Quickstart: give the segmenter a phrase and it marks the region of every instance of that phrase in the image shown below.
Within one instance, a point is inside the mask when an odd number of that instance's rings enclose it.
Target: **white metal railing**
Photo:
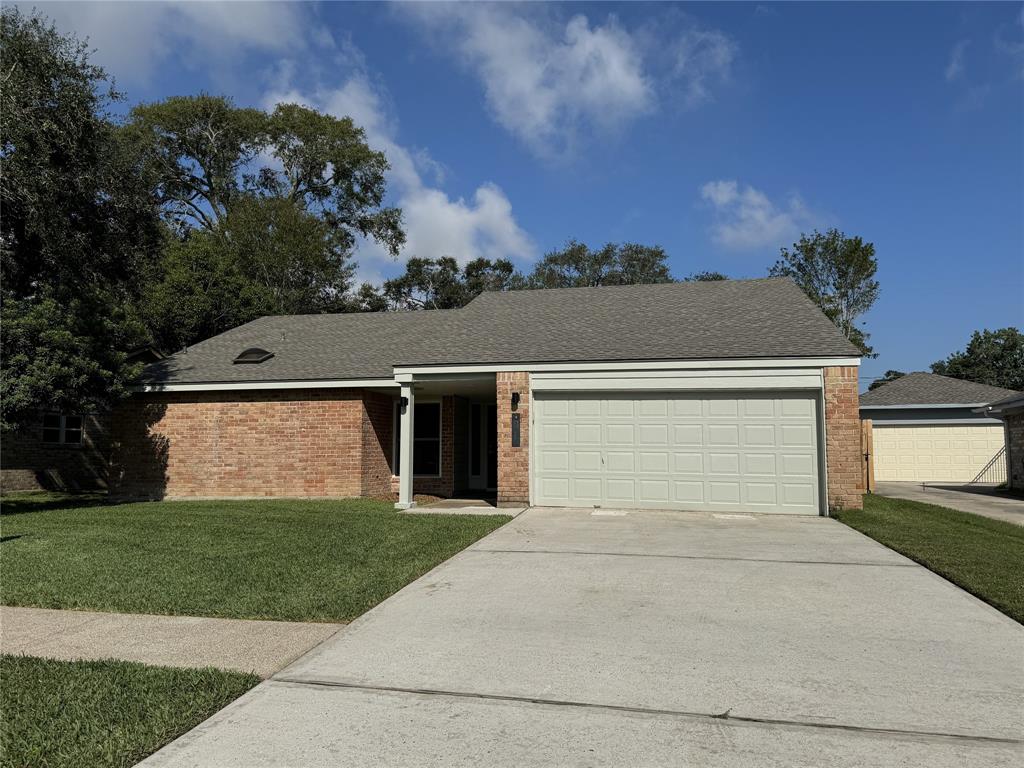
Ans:
[[[989,461],[981,471],[971,480],[969,484],[982,483],[992,483],[996,484],[1005,483],[1007,479],[1006,466],[1006,449],[1004,445]]]

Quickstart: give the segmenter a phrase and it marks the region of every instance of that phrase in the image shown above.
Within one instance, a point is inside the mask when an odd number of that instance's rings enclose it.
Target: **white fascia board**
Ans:
[[[945,426],[949,425],[972,426],[995,426],[1003,423],[998,419],[980,418],[933,419],[897,419],[884,421],[872,420],[872,428],[884,428],[890,426]]]
[[[817,368],[860,365],[860,357],[843,357],[839,358],[771,358],[747,359],[668,360],[654,361],[527,363],[454,365],[448,366],[395,366],[396,379],[401,376],[421,374],[448,374],[490,372],[523,371],[531,373],[556,372],[605,371],[615,372],[649,370],[689,370],[735,368]]]
[[[956,409],[960,408],[967,409],[987,405],[983,403],[948,403],[944,404],[917,404],[895,405],[880,405],[862,404],[859,406],[861,410],[892,410],[915,409]]]
[[[181,392],[271,390],[304,389],[371,388],[396,388],[400,385],[395,379],[381,379],[321,380],[302,380],[238,382],[177,383],[136,385],[130,389],[134,392]]]
[[[655,377],[633,376],[603,377],[571,376],[552,378],[531,377],[531,388],[534,392],[555,391],[615,391],[742,390],[819,390],[823,387],[821,374],[811,373],[792,375],[765,375],[760,372],[744,375],[659,376]]]

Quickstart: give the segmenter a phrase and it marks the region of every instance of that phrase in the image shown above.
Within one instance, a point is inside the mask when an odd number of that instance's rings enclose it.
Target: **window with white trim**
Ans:
[[[42,441],[48,444],[71,445],[81,445],[83,436],[83,417],[79,415],[70,415],[55,413],[48,413],[43,415],[42,434]]]
[[[441,473],[441,404],[436,402],[414,404],[413,475],[423,477],[438,477]],[[400,476],[400,464],[401,448],[400,444],[401,428],[401,405],[399,401],[396,405],[394,424],[394,440],[393,473]]]

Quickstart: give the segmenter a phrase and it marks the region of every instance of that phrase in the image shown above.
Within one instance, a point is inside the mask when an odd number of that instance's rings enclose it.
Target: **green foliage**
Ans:
[[[956,352],[945,359],[932,364],[930,370],[934,373],[1024,392],[1024,335],[1014,326],[993,331],[985,330],[974,332],[965,350]]]
[[[408,309],[450,309],[462,307],[484,291],[508,290],[517,276],[513,266],[507,259],[493,261],[479,257],[460,269],[456,260],[449,256],[436,259],[410,258],[403,275],[386,281],[378,293],[369,284],[362,287],[359,298],[363,303],[363,308],[371,311],[383,309],[399,310]]]
[[[91,410],[106,407],[121,397],[135,369],[126,363],[126,353],[146,341],[145,330],[131,308],[137,303],[140,280],[155,256],[159,233],[155,205],[132,155],[107,116],[109,105],[120,96],[112,90],[104,72],[90,63],[85,46],[71,37],[63,37],[39,16],[26,16],[7,6],[0,17],[0,135],[2,139],[0,185],[0,268],[2,272],[0,348],[2,359],[0,422],[8,430],[28,424],[41,409]]]
[[[791,249],[782,248],[780,258],[769,271],[770,276],[790,276],[851,341],[868,357],[876,357],[867,341],[869,336],[858,324],[858,319],[868,311],[877,299],[880,285],[875,278],[877,266],[873,244],[864,242],[860,237],[847,237],[835,228],[823,234],[816,231],[809,235],[803,234]]]
[[[364,133],[347,118],[337,118],[297,105],[280,105],[271,113],[235,107],[227,98],[203,95],[175,98],[134,108],[122,134],[136,152],[144,175],[158,195],[170,234],[161,269],[154,278],[145,304],[147,321],[161,345],[172,350],[266,314],[338,312],[361,302],[348,296],[353,269],[352,254],[359,237],[372,238],[396,255],[404,242],[400,210],[384,207],[386,157],[366,146]]]
[[[127,768],[195,726],[259,683],[258,676],[214,669],[173,669],[117,660],[89,661],[62,661],[24,656],[0,655],[2,722],[3,764],[7,766]]]
[[[890,369],[886,371],[883,377],[874,380],[870,385],[868,389],[870,391],[893,381],[906,375],[905,372]]]
[[[619,245],[610,243],[595,251],[573,239],[561,250],[547,253],[529,275],[517,283],[515,287],[539,288],[589,287],[593,286],[662,283],[674,282],[667,264],[667,253],[660,247],[627,243]]]

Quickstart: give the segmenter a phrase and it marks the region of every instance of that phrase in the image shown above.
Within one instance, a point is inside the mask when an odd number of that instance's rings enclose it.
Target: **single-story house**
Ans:
[[[874,481],[954,482],[990,481],[999,482],[1005,479],[1002,453],[1005,443],[1002,423],[996,418],[975,410],[1019,392],[925,372],[914,372],[860,395],[860,412],[862,419],[871,419],[872,428]]]
[[[112,487],[116,493],[154,497],[377,496],[397,492],[400,509],[414,505],[414,494],[496,493],[499,504],[660,508],[825,514],[830,507],[860,507],[862,496],[857,380],[859,352],[789,278],[484,293],[460,310],[263,317],[146,367],[137,392],[112,418]]]
[[[1002,420],[1005,436],[1007,477],[1007,484],[1011,489],[1024,491],[1024,393],[1018,392],[1008,397],[979,408],[978,412],[987,417],[996,418]]]

